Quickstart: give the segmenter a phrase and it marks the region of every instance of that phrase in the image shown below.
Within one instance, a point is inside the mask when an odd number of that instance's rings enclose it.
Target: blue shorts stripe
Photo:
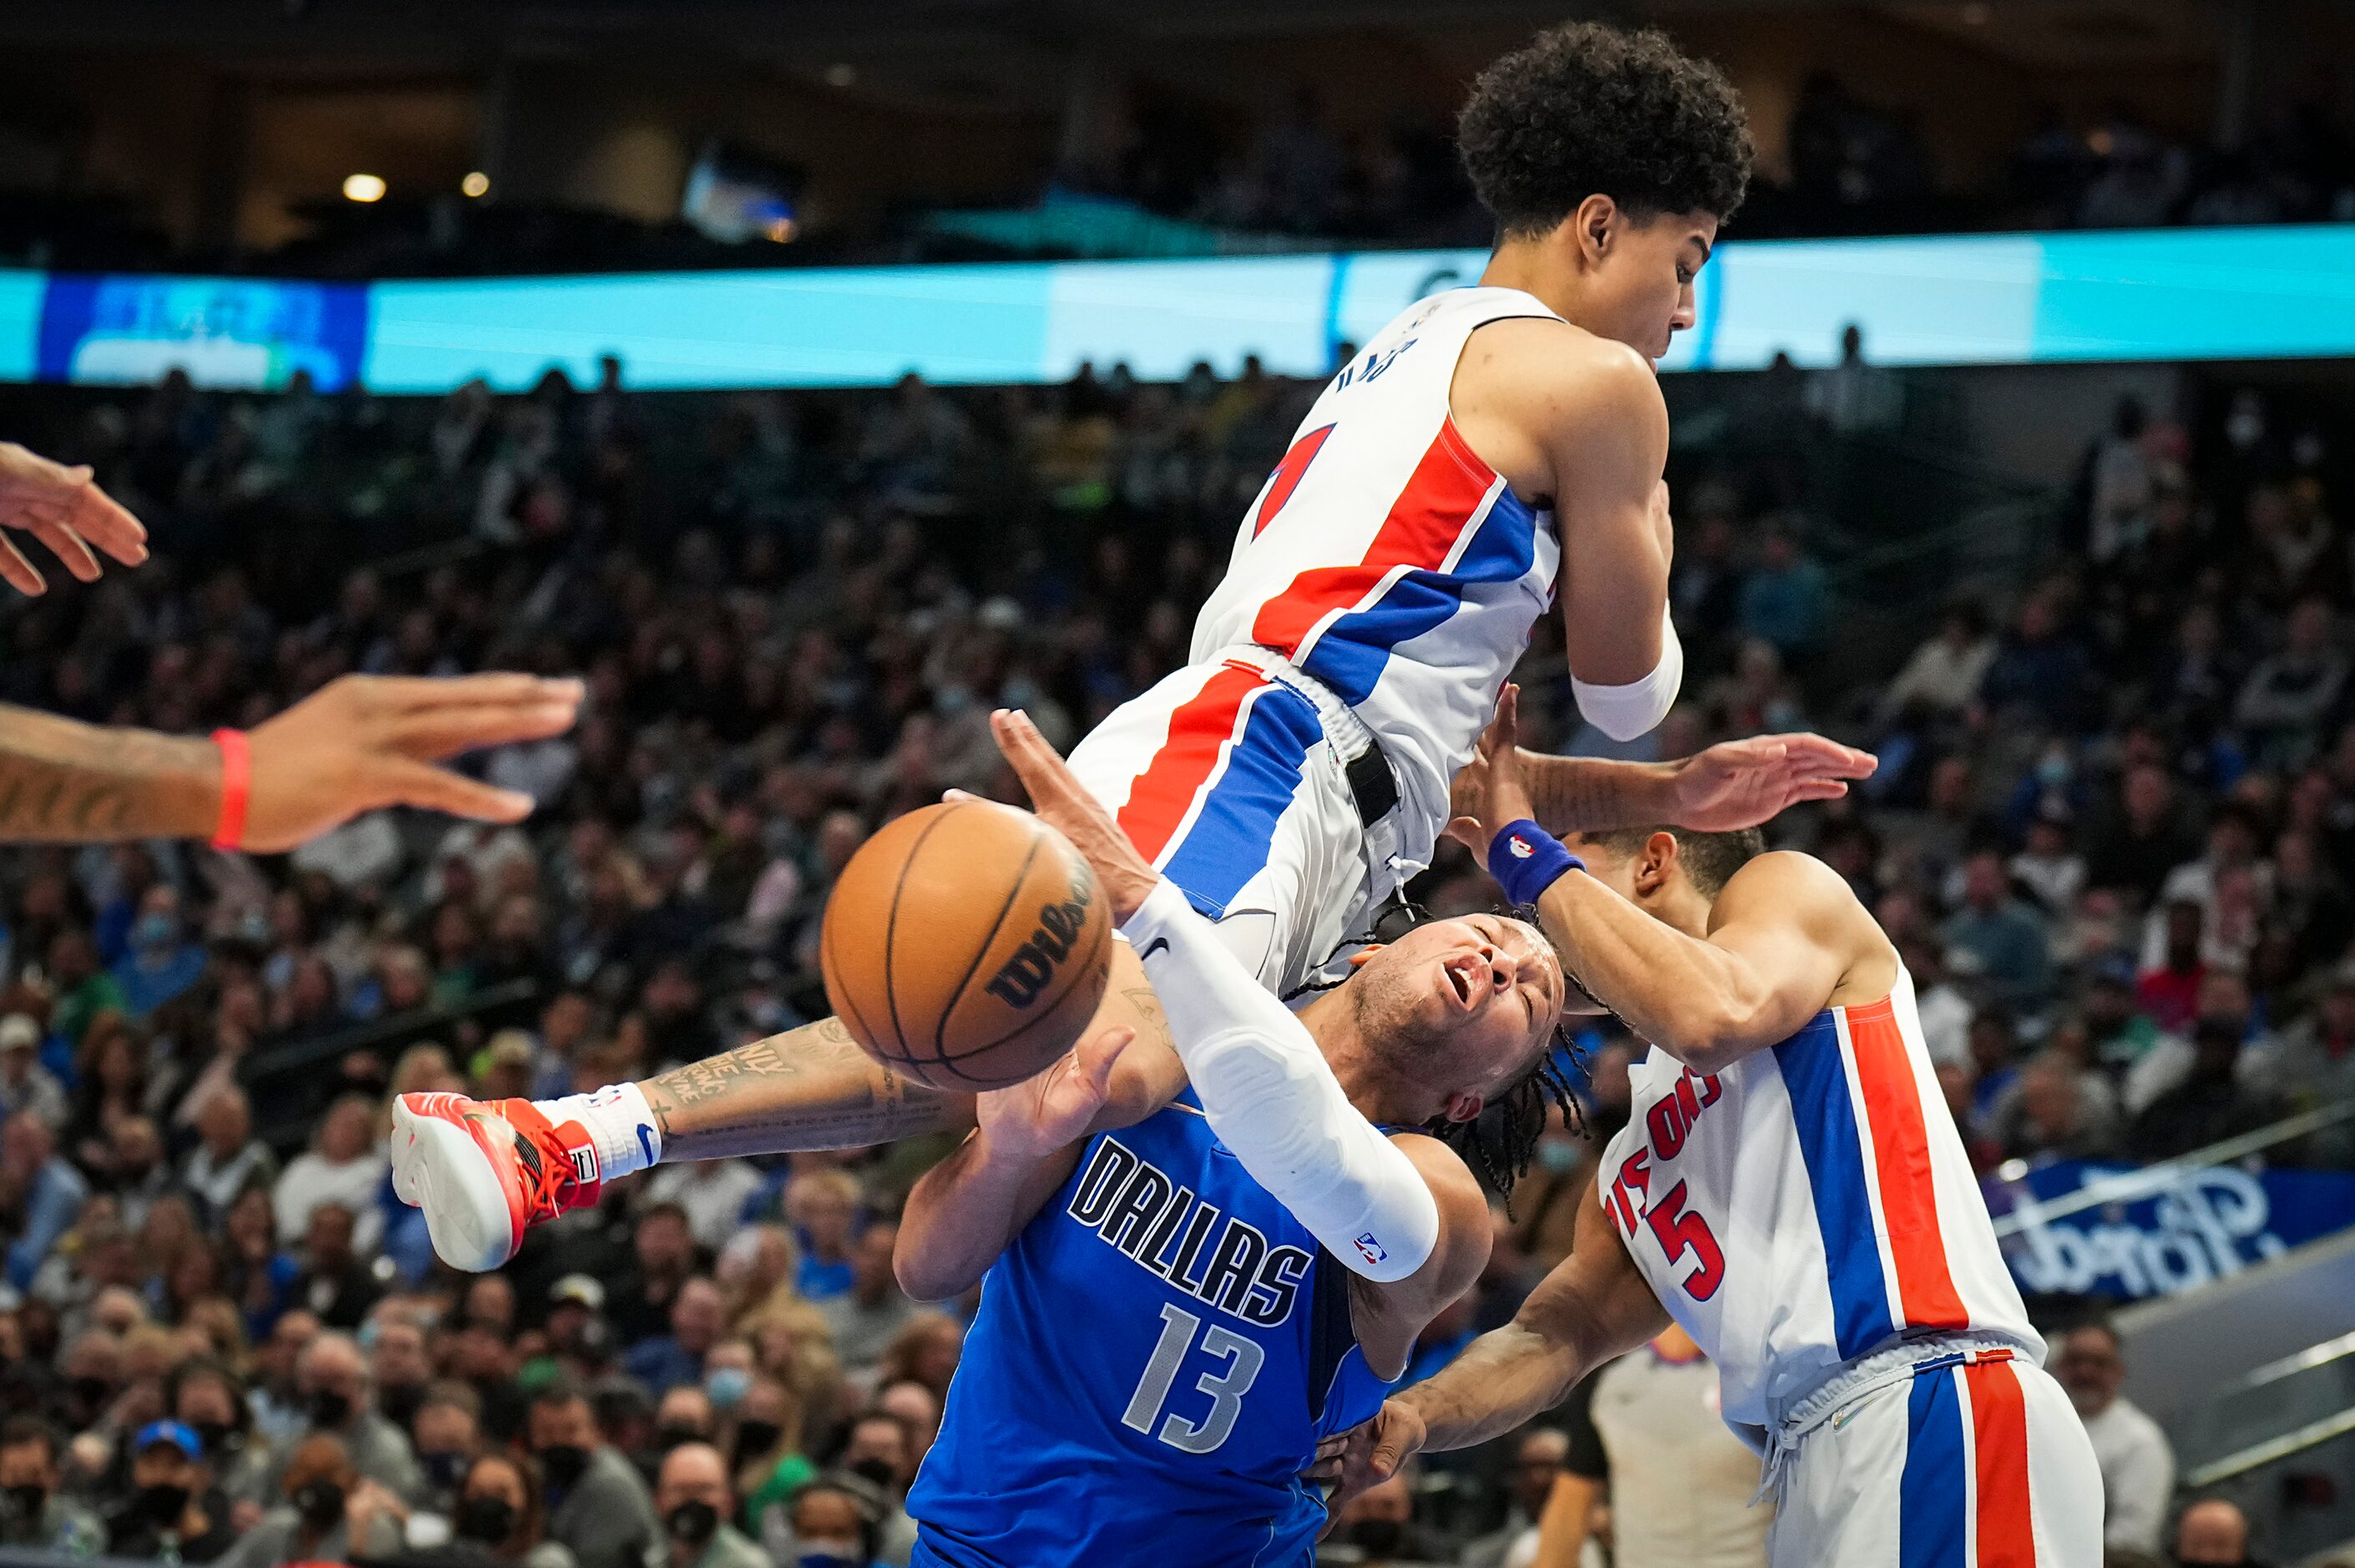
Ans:
[[[1774,1050],[1789,1097],[1827,1261],[1838,1348],[1844,1360],[1859,1356],[1895,1333],[1868,1192],[1863,1148],[1835,1020],[1827,1012]]]
[[[1514,582],[1529,572],[1534,557],[1536,518],[1531,509],[1505,490],[1499,493],[1451,571],[1413,570],[1403,575],[1373,604],[1337,619],[1316,640],[1301,666],[1353,705],[1369,698],[1395,646],[1440,627],[1461,608],[1465,588],[1474,585]]]
[[[1231,745],[1225,767],[1179,843],[1163,860],[1164,874],[1178,885],[1199,912],[1211,918],[1220,917],[1234,896],[1268,862],[1277,824],[1300,787],[1304,759],[1324,735],[1317,710],[1306,698],[1284,685],[1271,683],[1253,693],[1241,735]]]
[[[1965,1506],[1969,1467],[1964,1441],[1962,1408],[1956,1390],[1957,1368],[1916,1374],[1910,1387],[1908,1444],[1901,1479],[1899,1568],[1967,1568]]]

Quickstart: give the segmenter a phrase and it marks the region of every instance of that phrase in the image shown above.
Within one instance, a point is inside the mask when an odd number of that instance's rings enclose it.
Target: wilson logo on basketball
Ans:
[[[1092,897],[1092,887],[1082,884],[1071,900],[1046,905],[1040,909],[1033,934],[1012,954],[984,990],[1013,1008],[1027,1009],[1042,994],[1059,965],[1070,955],[1073,937],[1082,929]]]

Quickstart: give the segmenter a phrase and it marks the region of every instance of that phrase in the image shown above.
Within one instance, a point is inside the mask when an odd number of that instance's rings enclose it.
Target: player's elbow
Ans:
[[[1753,1010],[1735,998],[1701,996],[1690,999],[1668,1022],[1657,1044],[1694,1072],[1705,1075],[1723,1070],[1756,1049],[1757,1022]]]
[[[963,1292],[969,1284],[949,1260],[934,1255],[928,1255],[930,1249],[911,1243],[917,1227],[909,1226],[901,1231],[893,1256],[893,1270],[900,1290],[912,1300],[927,1304],[950,1300]]]

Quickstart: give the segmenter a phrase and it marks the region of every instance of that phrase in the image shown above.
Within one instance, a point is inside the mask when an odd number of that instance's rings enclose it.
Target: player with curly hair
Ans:
[[[1498,1186],[1525,1161],[1550,1086],[1540,1027],[1463,1075],[1457,1051],[1384,1033],[1384,1071],[1404,1071],[1413,1092],[1352,1094],[1277,1002],[1359,958],[1455,814],[1451,792],[1539,619],[1559,599],[1581,711],[1622,739],[1657,726],[1678,693],[1682,662],[1668,616],[1667,415],[1654,368],[1694,313],[1693,280],[1745,185],[1750,153],[1741,109],[1724,77],[1652,34],[1577,26],[1546,33],[1481,76],[1464,115],[1465,158],[1500,231],[1481,282],[1418,302],[1337,367],[1238,529],[1228,573],[1198,620],[1188,663],[1116,711],[1069,757],[1069,776],[1156,884],[1156,938],[1116,944],[1104,1002],[1071,1058],[992,1103],[986,1117],[1085,1078],[1094,1102],[1057,1126],[1056,1160],[993,1160],[987,1131],[969,1139],[926,1190],[957,1188],[956,1217],[901,1244],[901,1266],[925,1286],[990,1271],[991,1324],[1056,1329],[1049,1338],[978,1330],[964,1364],[990,1366],[1000,1397],[968,1389],[925,1470],[923,1563],[1007,1565],[1104,1560],[1077,1530],[1097,1476],[1159,1521],[1149,1552],[1160,1563],[1305,1563],[1322,1507],[1295,1482],[1308,1437],[1362,1420],[1422,1319],[1479,1272],[1488,1234],[1469,1166],[1438,1141],[1502,1105],[1500,1145],[1459,1142]],[[466,1269],[504,1263],[532,1224],[596,1201],[605,1181],[662,1160],[863,1145],[974,1118],[973,1103],[908,1084],[863,1054],[836,1019],[648,1079],[546,1103],[403,1096],[392,1134],[395,1191],[423,1208],[437,1252]],[[1739,741],[1676,765],[1530,758],[1535,816],[1559,832],[1668,821],[1706,831],[1755,825],[1795,800],[1838,796],[1873,759],[1815,736]],[[1451,1019],[1559,1012],[1562,998],[1522,923],[1446,921],[1365,960],[1364,977],[1302,1014],[1334,1020],[1379,995]],[[1107,1234],[1073,1228],[1113,1192],[1110,1165],[1157,1139],[1170,1150]],[[1224,1014],[1255,1004],[1263,1027],[1205,1023],[1205,966],[1225,970]],[[1067,1277],[1004,1261],[1068,1245],[1092,1289],[1071,1300]],[[1132,1126],[1124,1154],[1078,1159],[1080,1140]],[[1094,1331],[1084,1366],[1060,1342],[1082,1322]],[[1147,1552],[1096,1514],[1122,1562]],[[1233,1220],[1228,1191],[1275,1231]]]

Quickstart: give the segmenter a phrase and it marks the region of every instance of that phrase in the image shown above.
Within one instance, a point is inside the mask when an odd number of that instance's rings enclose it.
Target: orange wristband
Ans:
[[[216,730],[210,737],[220,750],[222,764],[219,819],[212,841],[215,848],[232,850],[241,847],[250,792],[250,759],[248,737],[244,731],[226,727]]]

